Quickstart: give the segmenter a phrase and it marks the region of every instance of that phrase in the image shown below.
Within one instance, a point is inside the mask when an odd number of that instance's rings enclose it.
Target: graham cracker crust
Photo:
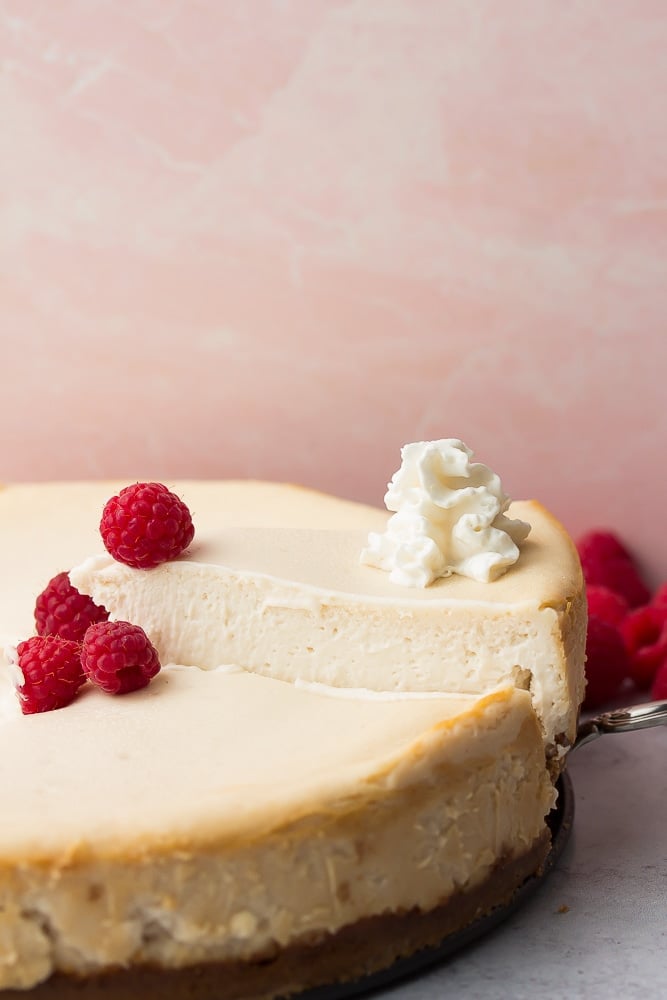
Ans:
[[[550,832],[546,830],[525,855],[499,863],[486,881],[472,891],[456,893],[434,909],[424,912],[416,909],[365,918],[334,933],[302,938],[288,947],[247,962],[221,962],[171,969],[142,966],[112,970],[86,978],[57,973],[31,990],[0,991],[0,1000],[199,1000],[274,1000],[295,995],[322,985],[351,981],[384,969],[424,948],[436,947],[448,936],[462,930],[473,921],[497,907],[508,904],[516,890],[531,876],[539,874],[551,846]]]

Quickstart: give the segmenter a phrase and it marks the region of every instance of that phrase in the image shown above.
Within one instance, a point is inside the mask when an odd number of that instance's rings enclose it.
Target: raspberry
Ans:
[[[604,586],[624,597],[630,607],[636,607],[649,602],[650,593],[642,579],[628,551],[612,532],[593,531],[580,538],[577,544],[586,584]]]
[[[623,544],[618,536],[609,531],[594,530],[587,533],[578,540],[577,547],[581,558],[585,559],[591,556],[604,562],[616,559],[622,559],[631,560],[632,558],[629,551]]]
[[[64,707],[74,700],[85,679],[81,664],[79,643],[56,636],[35,636],[20,643],[17,648],[17,662],[23,676],[22,683],[18,685],[17,690],[23,714],[34,714]]]
[[[137,483],[123,489],[105,504],[100,525],[100,530],[105,546],[114,559],[135,568],[150,568],[177,557],[191,542],[194,536],[194,529],[188,507],[161,483]]]
[[[667,656],[667,603],[663,606],[648,605],[637,609],[628,615],[622,625],[621,631],[630,660],[630,675],[636,684],[642,688],[650,686],[658,669]]]
[[[622,623],[628,612],[628,604],[622,596],[607,588],[599,585],[587,585],[587,591],[588,611],[590,616],[598,617],[609,624],[618,627]]]
[[[107,620],[108,616],[106,609],[95,604],[92,598],[81,594],[70,582],[67,572],[62,572],[53,577],[37,598],[35,608],[35,618],[37,635],[57,635],[67,640],[80,641],[89,625],[101,621]]]
[[[589,617],[586,650],[586,675],[587,683],[584,704],[585,708],[595,708],[616,696],[628,674],[629,665],[627,653],[620,632],[613,626],[597,617]]]
[[[650,604],[657,607],[667,607],[667,583],[663,583],[655,593]]]
[[[653,700],[660,701],[667,701],[667,657],[665,657],[655,676],[651,691],[651,696]]]
[[[81,661],[84,673],[94,683],[105,691],[112,694],[124,694],[145,687],[160,670],[160,663],[157,652],[141,627],[120,621],[96,623],[90,626],[84,638],[81,651]]]

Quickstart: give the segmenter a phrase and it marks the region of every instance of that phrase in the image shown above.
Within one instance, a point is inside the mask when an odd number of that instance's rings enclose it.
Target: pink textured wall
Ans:
[[[0,478],[243,476],[286,478],[379,502],[404,440],[459,435],[501,474],[510,493],[544,498],[575,532],[597,522],[619,527],[656,573],[667,574],[665,490],[667,340],[667,8],[663,0],[511,0],[131,0],[0,0],[0,335],[1,341]]]

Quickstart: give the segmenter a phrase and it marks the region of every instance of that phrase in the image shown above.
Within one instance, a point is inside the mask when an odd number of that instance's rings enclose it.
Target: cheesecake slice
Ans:
[[[529,690],[542,728],[548,755],[554,757],[573,740],[582,696],[586,617],[583,579],[577,554],[565,531],[538,502],[516,502],[509,513],[531,524],[517,564],[491,584],[453,575],[421,589],[395,585],[383,571],[361,563],[360,556],[369,532],[384,530],[388,513],[291,486],[254,483],[179,483],[175,488],[191,507],[197,528],[195,540],[183,557],[148,571],[128,568],[104,553],[84,561],[69,573],[74,585],[109,610],[113,618],[129,620],[145,628],[166,662],[186,663],[209,669],[231,661],[276,679],[385,691],[459,692],[479,695],[498,685],[510,684]],[[89,518],[97,487],[79,488],[80,518]]]

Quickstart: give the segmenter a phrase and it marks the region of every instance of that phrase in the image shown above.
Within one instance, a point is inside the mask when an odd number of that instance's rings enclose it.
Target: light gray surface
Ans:
[[[384,1000],[428,1000],[443,997],[471,1000],[548,1000],[601,997],[638,998],[667,998],[667,727],[636,733],[605,736],[573,753],[568,764],[575,791],[576,812],[572,839],[556,867],[535,896],[506,922],[452,961],[404,984],[376,995]]]

